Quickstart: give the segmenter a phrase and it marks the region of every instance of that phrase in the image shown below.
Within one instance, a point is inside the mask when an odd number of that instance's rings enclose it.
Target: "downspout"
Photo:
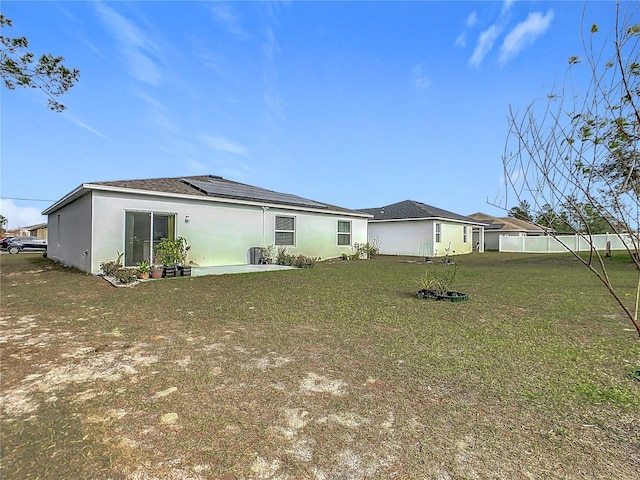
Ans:
[[[270,208],[267,206],[262,206],[262,247],[266,246],[266,238],[265,240],[266,234],[266,211]]]

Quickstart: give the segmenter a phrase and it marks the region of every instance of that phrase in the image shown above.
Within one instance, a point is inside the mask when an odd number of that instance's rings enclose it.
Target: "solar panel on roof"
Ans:
[[[229,182],[212,180],[208,181],[201,181],[182,179],[182,181],[207,194],[212,196],[253,201],[262,201],[274,203],[317,208],[327,208],[326,205],[294,195],[280,193],[248,185]]]

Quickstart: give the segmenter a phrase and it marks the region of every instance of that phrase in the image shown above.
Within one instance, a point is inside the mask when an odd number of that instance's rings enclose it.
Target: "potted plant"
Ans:
[[[441,262],[428,266],[424,274],[418,281],[420,288],[416,294],[416,297],[421,299],[442,300],[457,302],[468,300],[468,295],[463,293],[452,291],[452,286],[456,276],[458,265],[448,255],[443,258]]]
[[[176,274],[176,265],[179,261],[179,254],[177,248],[176,241],[166,238],[162,238],[155,247],[155,258],[163,264],[163,273],[162,277],[174,277]]]
[[[188,253],[191,247],[187,241],[184,237],[179,237],[175,240],[177,253],[179,257],[178,271],[181,276],[191,276],[191,266],[188,264],[187,259]]]
[[[148,261],[142,261],[137,264],[137,278],[140,279],[147,279],[149,278],[150,270],[150,265]]]
[[[158,279],[162,278],[163,274],[163,269],[161,265],[152,265],[150,268],[150,275],[152,279]]]
[[[273,257],[275,250],[275,246],[272,244],[262,247],[261,248],[262,258],[259,263],[268,264],[272,264],[273,262]]]

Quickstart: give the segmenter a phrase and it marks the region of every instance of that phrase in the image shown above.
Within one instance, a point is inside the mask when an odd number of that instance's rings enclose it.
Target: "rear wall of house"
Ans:
[[[393,222],[370,222],[368,228],[368,238],[370,243],[376,242],[379,246],[381,254],[394,255],[421,256],[434,256],[433,222],[429,221],[395,221]]]
[[[472,252],[472,226],[467,224],[467,237],[465,242],[463,236],[463,224],[449,222],[429,220],[409,220],[405,221],[369,222],[368,235],[369,242],[379,242],[380,254],[416,256],[443,256],[447,254],[447,248],[451,254],[464,254]],[[436,223],[440,223],[441,229],[440,242],[436,242]]]
[[[124,252],[125,213],[129,211],[174,214],[176,218],[176,235],[184,237],[191,246],[188,260],[202,266],[249,264],[251,247],[259,247],[275,243],[275,217],[281,215],[295,218],[295,244],[287,247],[287,252],[326,259],[353,252],[352,246],[338,246],[337,225],[339,220],[351,220],[352,242],[367,242],[367,218],[345,216],[323,213],[297,211],[283,207],[235,204],[195,199],[175,199],[145,195],[125,195],[115,192],[102,192],[94,191],[94,256],[91,267],[92,273],[98,273],[100,261],[116,258],[117,251]]]

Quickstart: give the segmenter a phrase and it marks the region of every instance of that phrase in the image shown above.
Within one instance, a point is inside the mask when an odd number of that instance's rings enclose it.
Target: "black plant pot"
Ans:
[[[454,302],[459,302],[466,301],[469,299],[468,295],[463,293],[450,291],[444,292],[422,289],[424,290],[420,290],[416,293],[416,297],[421,299],[434,300]]]
[[[191,276],[191,266],[179,266],[178,268],[179,276]]]
[[[163,269],[163,278],[174,277],[176,276],[176,267],[174,266],[164,266]]]

